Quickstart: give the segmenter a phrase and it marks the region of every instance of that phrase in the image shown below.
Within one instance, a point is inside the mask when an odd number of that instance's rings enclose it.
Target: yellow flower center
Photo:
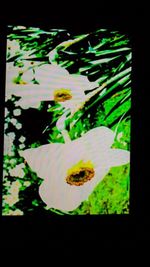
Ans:
[[[83,162],[83,160],[80,161],[69,169],[68,169],[67,173],[66,182],[71,185],[75,185],[78,186],[82,185],[86,182],[90,180],[94,177],[95,174],[94,167],[93,163],[91,161]]]
[[[72,94],[70,89],[67,89],[61,88],[54,91],[54,100],[57,102],[63,102],[67,100],[70,100],[72,98]]]

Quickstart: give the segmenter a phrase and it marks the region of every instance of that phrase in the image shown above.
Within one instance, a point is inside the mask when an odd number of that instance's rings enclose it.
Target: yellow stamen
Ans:
[[[54,91],[54,100],[57,102],[63,102],[67,100],[70,100],[72,98],[72,94],[70,89],[67,89],[61,88]]]
[[[83,162],[83,160],[80,161],[69,169],[68,169],[67,173],[66,182],[71,185],[75,185],[78,186],[82,185],[86,182],[90,180],[94,177],[95,172],[94,171],[94,166],[92,162],[91,161]]]

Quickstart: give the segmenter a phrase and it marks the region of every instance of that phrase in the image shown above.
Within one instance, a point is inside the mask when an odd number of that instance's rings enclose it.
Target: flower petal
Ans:
[[[22,72],[22,74],[20,78],[21,80],[22,81],[29,84],[30,82],[32,85],[32,80],[34,77],[32,69],[29,69],[30,65],[29,64],[28,69],[25,69],[25,66],[21,68],[18,67],[13,65],[14,64],[8,63],[6,65],[6,82],[9,83],[7,82],[14,84],[16,84],[16,78],[18,78],[20,72]]]
[[[62,81],[64,76],[69,75],[68,71],[65,69],[57,65],[49,64],[45,64],[35,69],[35,77],[37,81],[41,84],[58,84],[58,82]]]
[[[33,85],[17,85],[7,84],[6,97],[6,99],[9,99],[11,95],[15,95],[22,98],[18,101],[17,100],[17,105],[18,105],[25,109],[31,107],[37,107],[39,106],[41,101],[48,101],[53,100],[53,91],[47,88],[43,88],[43,86],[39,85],[31,84]]]
[[[37,148],[33,148],[22,151],[19,151],[20,156],[24,157],[27,162],[31,168],[32,170],[36,172],[38,176],[44,179],[57,170],[58,166],[57,167],[56,165],[57,161],[56,159],[59,158],[59,154],[61,153],[61,149],[63,148],[63,144],[51,144],[47,145],[44,145]],[[56,170],[55,167],[55,165],[56,166]]]
[[[112,130],[104,126],[100,126],[102,127],[97,127],[93,129],[92,129],[86,133],[78,140],[79,142],[81,141],[85,146],[87,150],[88,151],[92,151],[97,154],[98,153],[103,153],[103,151],[107,151],[105,150],[110,148],[113,143],[115,134]]]
[[[98,86],[97,82],[90,82],[86,76],[73,74],[69,74],[69,72],[65,69],[57,65],[51,64],[45,64],[35,70],[35,76],[37,81],[41,84],[49,85],[54,88],[52,89],[61,88],[69,88],[72,90],[83,91],[87,90],[92,89]]]
[[[100,85],[96,82],[90,82],[87,77],[88,76],[73,74],[71,74],[72,79],[73,80],[71,81],[76,83],[76,86],[78,86],[84,89],[84,91],[92,89],[94,89],[94,88],[99,86]]]
[[[40,185],[39,192],[41,199],[46,203],[47,207],[52,208],[59,209],[63,211],[71,211],[75,209],[80,205],[82,201],[86,200],[95,187],[98,183],[98,182],[104,178],[108,171],[108,169],[101,169],[101,172],[97,173],[93,179],[82,186],[75,186],[69,185],[66,183],[61,184],[59,181],[62,181],[62,177],[55,174],[55,177],[49,177],[49,179],[45,179],[45,181]]]
[[[109,166],[113,167],[114,166],[118,166],[126,164],[130,162],[130,152],[125,150],[119,149],[111,149],[107,152],[107,156],[106,154],[107,158],[106,159],[108,162]]]
[[[30,99],[25,100],[27,101],[20,99],[22,100],[17,101],[17,104],[16,105],[21,107],[23,109],[33,108],[38,109],[40,104],[40,101],[34,101]]]

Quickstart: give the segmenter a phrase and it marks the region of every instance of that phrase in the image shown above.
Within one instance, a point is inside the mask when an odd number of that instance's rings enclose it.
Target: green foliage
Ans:
[[[105,177],[98,185],[89,197],[88,200],[84,201],[80,206],[80,207],[73,211],[72,214],[81,214],[79,215],[88,214],[128,214],[129,212],[129,165],[125,165],[122,167],[113,167]]]

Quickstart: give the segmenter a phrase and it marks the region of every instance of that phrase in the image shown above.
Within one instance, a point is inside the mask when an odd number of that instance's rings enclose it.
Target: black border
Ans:
[[[34,16],[31,10],[26,11],[22,14],[15,12],[11,15],[2,14],[0,18],[1,22],[0,34],[2,37],[0,52],[1,58],[4,58],[5,50],[6,25],[22,25],[53,28],[67,28],[75,33],[88,32],[100,28],[109,28],[127,33],[130,37],[132,41],[133,56],[132,71],[132,114],[131,137],[131,196],[130,198],[131,204],[130,208],[132,212],[128,215],[114,215],[66,216],[55,215],[52,217],[32,217],[20,216],[16,217],[10,216],[1,216],[1,229],[3,240],[3,246],[9,246],[9,241],[12,240],[19,246],[27,242],[29,246],[41,240],[55,244],[74,243],[78,242],[78,246],[81,241],[85,243],[91,240],[100,240],[105,245],[112,244],[120,242],[122,246],[125,243],[134,244],[138,241],[147,239],[149,231],[149,215],[148,217],[149,203],[148,171],[149,163],[149,156],[146,157],[146,152],[148,148],[148,142],[149,138],[146,126],[148,125],[148,105],[147,92],[149,89],[146,84],[148,80],[148,71],[146,68],[146,58],[148,51],[148,45],[146,45],[146,37],[148,33],[147,28],[146,14],[135,8],[133,13],[130,7],[124,10],[124,7],[108,12],[103,7],[99,6],[94,8],[94,13],[90,6],[90,8],[81,9],[72,7],[70,11],[59,8],[59,11],[52,13],[45,9],[38,12]],[[4,104],[4,90],[1,99],[1,108]],[[2,71],[1,78],[4,86],[5,75]],[[5,61],[1,60],[1,69],[4,69]],[[1,127],[1,137],[3,141],[3,124]],[[3,119],[3,109],[1,109],[1,115]],[[2,165],[0,161],[1,167],[2,171]]]

